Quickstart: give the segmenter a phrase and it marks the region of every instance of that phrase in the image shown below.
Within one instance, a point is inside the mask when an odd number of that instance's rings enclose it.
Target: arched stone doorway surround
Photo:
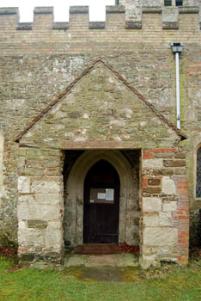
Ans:
[[[94,164],[100,160],[107,160],[116,170],[120,179],[120,204],[119,227],[119,243],[125,242],[130,245],[139,245],[139,177],[137,169],[133,167],[120,151],[90,150],[84,152],[76,161],[73,166],[67,179],[66,186],[65,208],[64,223],[64,237],[65,243],[75,246],[83,243],[83,214],[84,192],[84,181],[87,173]]]

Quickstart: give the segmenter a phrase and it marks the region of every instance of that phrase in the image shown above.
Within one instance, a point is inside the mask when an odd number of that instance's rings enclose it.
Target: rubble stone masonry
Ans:
[[[201,200],[196,198],[196,152],[201,143],[201,16],[200,0],[184,1],[182,7],[165,7],[161,0],[145,1],[121,1],[124,5],[106,7],[106,22],[89,22],[89,11],[87,7],[71,7],[69,22],[54,22],[52,8],[35,8],[33,23],[19,23],[19,10],[15,8],[0,8],[0,132],[0,244],[19,243],[19,256],[25,256],[51,258],[60,261],[63,255],[63,213],[64,209],[63,182],[64,152],[68,150],[141,150],[142,155],[140,163],[139,181],[140,219],[139,233],[142,265],[146,266],[164,260],[170,260],[184,264],[188,262],[189,230],[189,215],[190,219],[192,241],[196,242],[197,225]],[[170,48],[172,42],[180,42],[185,46],[180,61],[181,85],[181,131],[176,129],[175,70],[175,60]]]

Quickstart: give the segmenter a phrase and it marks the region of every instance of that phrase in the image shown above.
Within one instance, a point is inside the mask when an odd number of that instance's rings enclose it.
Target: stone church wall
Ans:
[[[201,141],[200,109],[201,105],[201,44],[200,15],[198,7],[185,7],[169,11],[160,7],[156,9],[149,7],[141,11],[135,20],[132,16],[129,20],[125,18],[125,9],[121,7],[107,7],[106,22],[89,22],[88,8],[71,8],[69,22],[54,23],[52,9],[35,9],[34,24],[27,23],[25,24],[19,23],[17,9],[0,9],[0,119],[1,131],[4,137],[4,163],[0,178],[3,182],[0,205],[0,237],[2,242],[17,241],[17,215],[16,211],[17,197],[17,175],[21,166],[17,166],[18,146],[16,138],[36,115],[44,109],[51,100],[58,95],[94,60],[101,57],[124,77],[170,120],[175,124],[175,71],[174,58],[171,52],[170,43],[175,42],[180,42],[184,44],[184,51],[181,58],[181,106],[182,130],[189,136],[185,146],[187,153],[187,164],[190,204],[192,212],[201,208],[201,202],[195,199],[195,152]],[[23,167],[23,158],[21,163]]]

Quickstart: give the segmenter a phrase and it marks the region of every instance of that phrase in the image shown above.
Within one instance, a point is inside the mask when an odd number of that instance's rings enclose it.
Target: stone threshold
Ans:
[[[73,251],[74,254],[91,255],[102,255],[113,254],[130,253],[138,255],[139,253],[139,247],[137,246],[130,246],[124,243],[125,244],[109,243],[111,244],[101,243],[90,243],[86,244],[80,245],[74,248]]]
[[[64,267],[66,268],[83,266],[84,267],[90,268],[95,267],[116,267],[120,268],[131,267],[135,267],[139,266],[139,257],[133,254],[123,253],[119,254],[115,254],[95,255],[90,255],[70,254],[66,255],[64,261]]]

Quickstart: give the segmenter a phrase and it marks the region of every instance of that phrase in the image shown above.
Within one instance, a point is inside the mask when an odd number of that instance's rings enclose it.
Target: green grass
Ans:
[[[20,300],[33,301],[61,300],[74,301],[131,301],[147,301],[151,300],[158,301],[160,300],[165,301],[194,301],[201,300],[201,267],[200,263],[193,263],[187,268],[182,268],[175,266],[168,268],[167,274],[164,270],[154,270],[145,273],[139,270],[128,270],[123,273],[124,277],[123,279],[128,281],[115,282],[109,281],[103,282],[91,279],[84,278],[84,270],[74,269],[61,271],[49,270],[37,270],[32,268],[24,267],[19,269],[15,269],[13,263],[3,258],[0,258],[0,301]]]

